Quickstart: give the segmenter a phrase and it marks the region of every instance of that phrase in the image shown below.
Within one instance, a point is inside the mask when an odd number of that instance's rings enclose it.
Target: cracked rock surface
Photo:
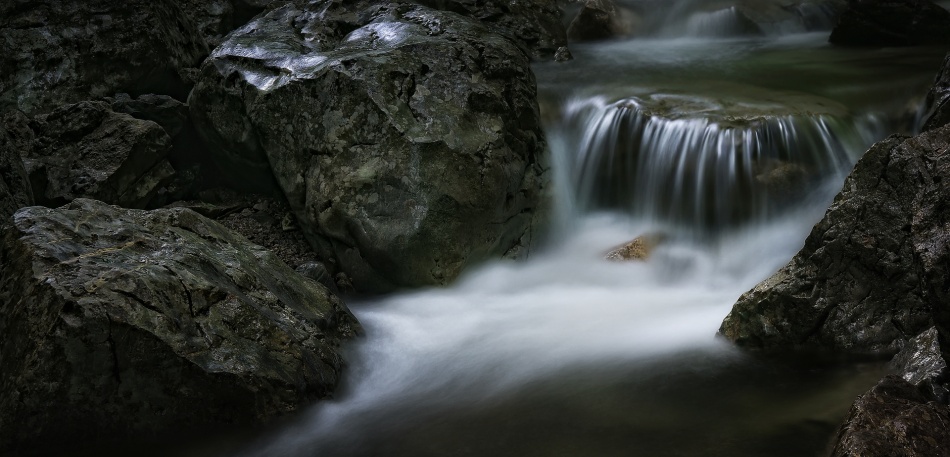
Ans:
[[[800,252],[787,265],[740,298],[722,324],[719,332],[742,346],[784,349],[806,347],[853,351],[896,352],[903,343],[934,325],[946,329],[950,323],[950,221],[950,125],[910,138],[893,136],[873,146],[857,164],[822,220],[813,229]]]
[[[296,409],[329,394],[339,378],[342,361],[338,352],[339,343],[359,331],[358,323],[339,300],[318,283],[297,274],[271,253],[188,209],[144,211],[123,209],[92,200],[78,199],[59,209],[28,207],[16,213],[13,226],[0,241],[0,442],[11,452],[105,437],[115,439],[148,437],[156,433],[216,424],[242,424],[258,422]]]
[[[543,170],[539,164],[545,146],[539,120],[535,83],[527,57],[514,44],[473,19],[417,5],[395,3],[318,1],[279,7],[231,34],[204,65],[189,102],[198,131],[216,148],[221,166],[248,183],[267,181],[272,172],[320,259],[332,259],[360,292],[382,292],[397,288],[444,284],[454,279],[467,264],[516,251],[527,244],[541,196]]]

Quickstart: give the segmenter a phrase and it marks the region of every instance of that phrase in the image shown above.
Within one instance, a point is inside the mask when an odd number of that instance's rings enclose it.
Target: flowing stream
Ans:
[[[492,262],[469,272],[451,287],[410,292],[350,306],[366,328],[366,337],[349,347],[347,377],[335,400],[320,404],[273,432],[227,454],[241,456],[806,456],[822,454],[854,398],[874,384],[884,370],[880,361],[784,355],[764,357],[742,353],[716,337],[718,326],[738,297],[792,258],[858,158],[870,144],[895,131],[913,132],[922,101],[942,56],[934,49],[837,49],[827,45],[828,11],[815,4],[754,30],[738,8],[726,2],[629,1],[623,5],[655,12],[638,18],[642,31],[633,38],[573,46],[574,62],[535,65],[551,155],[552,195],[556,204],[547,242],[525,262]],[[646,232],[667,235],[647,262],[606,262],[603,253]]]

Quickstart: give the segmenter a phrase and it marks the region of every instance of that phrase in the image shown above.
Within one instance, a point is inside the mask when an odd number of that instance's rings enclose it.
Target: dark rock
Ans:
[[[950,44],[950,12],[929,0],[849,0],[847,9],[841,14],[838,23],[832,31],[829,41],[834,44],[856,46],[903,46],[937,44]]]
[[[163,128],[168,135],[173,138],[181,134],[190,123],[189,110],[187,105],[167,95],[145,94],[134,99],[127,94],[118,94],[114,97],[106,99],[114,112],[128,114],[137,119],[153,121]]]
[[[414,5],[314,1],[304,9],[289,5],[270,11],[229,36],[202,68],[202,76],[190,100],[193,117],[203,135],[221,151],[221,162],[245,164],[231,171],[249,181],[262,180],[270,166],[305,232],[322,260],[333,260],[360,291],[386,291],[395,287],[446,284],[471,262],[504,254],[529,237],[542,186],[539,161],[544,151],[534,80],[526,56],[507,40],[469,18]]]
[[[742,346],[762,348],[820,347],[840,350],[895,352],[902,343],[936,324],[947,328],[950,323],[950,287],[950,125],[912,138],[893,136],[873,146],[857,164],[830,208],[805,241],[805,245],[789,264],[742,296],[722,324],[720,332]]]
[[[32,207],[20,210],[0,243],[0,453],[51,446],[133,438],[144,439],[159,433],[217,424],[250,424],[284,414],[330,394],[338,379],[342,363],[337,348],[341,340],[358,332],[358,324],[341,302],[320,285],[295,273],[275,256],[212,221],[186,209],[145,211],[126,210],[90,200],[78,199],[59,209]]]
[[[46,115],[37,116],[29,124],[35,136],[31,149],[24,152],[23,157],[39,205],[57,206],[77,198],[92,198],[130,208],[145,208],[160,189],[174,177],[175,171],[167,159],[171,148],[171,140],[162,128],[154,122],[134,119],[130,116],[113,112],[106,102],[81,102],[76,104],[63,106]]]
[[[223,41],[225,35],[245,24],[256,15],[264,11],[266,6],[273,0],[181,0],[178,5],[192,18],[197,28],[212,49]]]
[[[95,0],[65,2],[58,0],[6,0],[0,3],[0,77],[0,112],[15,107],[29,114],[48,111],[62,104],[100,98],[120,92],[133,94],[158,93],[184,99],[190,88],[181,73],[184,69],[198,65],[207,54],[207,45],[174,0],[131,0],[127,1]]]
[[[832,457],[947,457],[950,452],[950,407],[927,399],[917,388],[900,377],[891,375],[886,377],[870,391],[856,400],[845,423],[840,430],[832,453]]]
[[[929,131],[950,124],[950,53],[945,58],[942,67],[935,80],[934,84],[928,94],[926,100],[926,104],[928,111],[924,118],[924,124],[921,131]]]
[[[562,22],[562,12],[555,0],[521,0],[517,1],[501,0],[410,0],[416,3],[436,9],[455,12],[480,21],[494,32],[510,38],[526,53],[534,59],[545,60],[553,59],[560,48],[568,45],[566,30]]]
[[[948,382],[950,382],[950,370],[947,363],[947,356],[944,349],[943,339],[936,328],[932,327],[908,342],[902,350],[894,357],[892,364],[904,380],[919,388],[931,399],[946,404],[948,403]]]
[[[33,204],[33,194],[25,171],[17,142],[7,130],[3,122],[0,122],[0,226],[6,225],[16,210]]]
[[[630,21],[625,19],[622,10],[611,0],[586,0],[569,26],[567,33],[570,41],[595,41],[621,37],[632,33]]]
[[[333,277],[327,268],[323,263],[314,261],[300,264],[295,270],[300,274],[316,281],[328,288],[332,292],[335,294],[339,294],[339,290]]]

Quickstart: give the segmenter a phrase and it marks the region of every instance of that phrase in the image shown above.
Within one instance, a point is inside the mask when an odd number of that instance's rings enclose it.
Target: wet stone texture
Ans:
[[[30,114],[46,112],[64,103],[71,103],[108,96],[122,91],[133,94],[154,93],[167,94],[183,100],[191,86],[186,70],[198,65],[208,53],[207,45],[189,18],[174,0],[131,0],[118,2],[109,0],[62,1],[58,0],[4,0],[0,5],[0,70],[0,112],[15,108]]]
[[[285,5],[258,18],[229,36],[203,67],[190,101],[192,115],[202,135],[216,148],[220,164],[247,184],[261,183],[274,176],[320,259],[333,260],[339,269],[349,275],[358,291],[377,292],[398,288],[448,283],[471,262],[517,252],[528,245],[542,186],[540,160],[545,148],[539,118],[534,78],[525,55],[512,42],[469,18],[416,5],[391,3],[317,1],[303,6]]]
[[[922,131],[929,131],[950,124],[950,53],[945,58],[942,67],[936,77],[933,85],[927,96],[926,102],[928,109]]]
[[[337,382],[342,362],[337,350],[341,341],[358,331],[358,324],[341,302],[318,283],[297,274],[269,252],[211,221],[187,209],[144,211],[122,209],[91,200],[78,199],[60,209],[24,208],[15,215],[15,225],[0,239],[0,453],[8,455],[64,446],[68,448],[111,440],[140,439],[217,424],[251,424],[296,410],[329,394]]]
[[[20,144],[16,141],[16,137],[8,131],[0,118],[0,228],[8,223],[16,210],[33,204],[33,195],[20,154]]]
[[[813,229],[801,251],[783,268],[740,298],[722,324],[720,332],[741,346],[784,349],[806,347],[853,351],[896,352],[904,342],[934,325],[947,329],[950,322],[950,287],[950,125],[912,138],[893,136],[873,146],[858,163],[824,217]]]

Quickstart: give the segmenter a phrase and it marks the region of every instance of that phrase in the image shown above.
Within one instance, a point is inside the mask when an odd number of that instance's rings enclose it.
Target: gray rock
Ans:
[[[76,104],[63,106],[48,114],[35,117],[30,123],[30,128],[35,136],[31,148],[23,154],[26,170],[30,176],[37,203],[48,206],[56,206],[77,198],[92,198],[130,208],[145,208],[162,187],[174,177],[175,171],[167,159],[171,148],[171,140],[162,128],[154,122],[135,119],[128,115],[113,112],[106,102],[81,102]]]
[[[184,99],[190,88],[182,73],[186,68],[197,66],[208,53],[207,45],[174,0],[133,0],[118,2],[108,0],[64,1],[56,0],[6,0],[0,3],[0,77],[0,112],[15,107],[29,114],[48,111],[62,104],[100,98],[120,92],[133,94],[160,93]]]
[[[265,180],[271,167],[302,228],[323,260],[333,260],[363,293],[449,282],[467,265],[488,257],[503,255],[529,238],[542,187],[540,160],[544,150],[534,78],[525,55],[507,39],[462,16],[407,4],[321,1],[302,7],[287,5],[258,18],[229,36],[202,68],[201,77],[190,99],[193,118],[208,142],[218,148],[221,163],[232,164],[229,173],[251,183]]]
[[[25,171],[20,153],[20,147],[15,139],[6,129],[4,123],[0,121],[0,226],[7,224],[16,210],[33,204],[33,197],[32,190]]]
[[[893,136],[873,146],[858,163],[824,217],[813,229],[801,251],[783,268],[740,298],[722,324],[719,332],[742,346],[764,348],[818,347],[839,350],[896,352],[902,343],[936,324],[946,327],[950,322],[948,289],[950,254],[950,125],[912,138]]]
[[[568,35],[571,41],[594,41],[620,37],[630,32],[625,26],[620,11],[613,0],[586,0],[571,23],[568,29]]]
[[[494,32],[510,38],[526,53],[534,59],[543,60],[553,60],[559,49],[568,45],[566,30],[562,22],[562,12],[555,0],[521,0],[517,1],[501,0],[410,0],[416,3],[436,9],[455,12],[480,21]]]
[[[898,376],[888,376],[867,393],[856,400],[844,425],[840,428],[831,456],[836,457],[946,457],[950,455],[950,406],[927,400],[914,386]]]
[[[179,0],[179,4],[184,12],[189,15],[209,46],[213,48],[220,44],[227,34],[245,24],[256,15],[264,11],[266,6],[276,0]]]
[[[937,44],[950,44],[950,12],[929,0],[849,0],[847,9],[841,14],[838,23],[832,31],[829,40],[832,44],[852,46],[903,46]]]
[[[948,382],[950,382],[950,370],[941,337],[937,328],[933,327],[910,340],[906,345],[892,360],[892,364],[904,380],[922,389],[929,398],[944,404],[948,404]]]
[[[950,53],[945,58],[942,67],[935,80],[934,84],[928,94],[926,100],[926,104],[928,109],[922,129],[922,131],[929,131],[950,124]]]
[[[342,303],[317,282],[299,276],[269,252],[192,211],[184,209],[145,211],[120,209],[92,200],[78,199],[59,209],[28,207],[17,212],[14,226],[0,239],[0,453],[37,450],[49,446],[150,437],[182,430],[196,431],[210,424],[251,424],[285,414],[331,394],[343,363],[336,347],[359,330],[358,324]]]
[[[163,128],[168,135],[173,138],[181,134],[190,124],[189,109],[186,104],[166,95],[146,94],[133,99],[129,94],[120,93],[113,97],[106,99],[114,112],[127,114],[137,119],[153,121]]]

